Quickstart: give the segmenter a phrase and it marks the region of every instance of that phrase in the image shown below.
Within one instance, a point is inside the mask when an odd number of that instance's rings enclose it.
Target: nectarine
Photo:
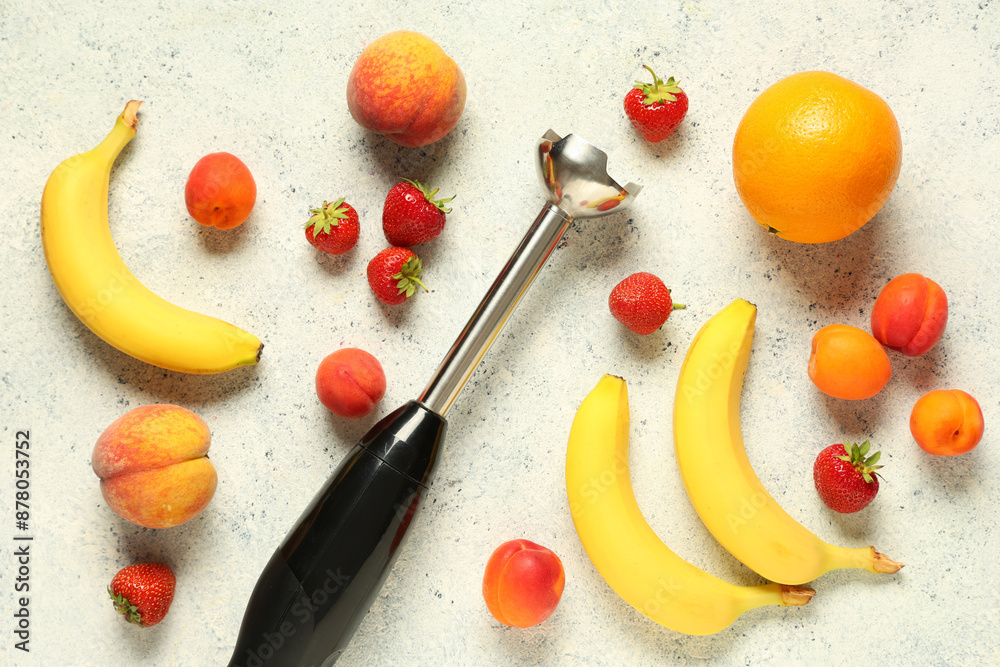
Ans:
[[[908,273],[896,277],[883,287],[875,302],[871,317],[872,334],[880,343],[907,356],[920,356],[932,348],[941,338],[947,322],[948,312],[948,302],[945,292],[937,283],[917,273]]]
[[[130,522],[149,528],[166,528],[184,523],[202,511],[213,497],[217,484],[217,473],[207,457],[211,435],[206,423],[193,412],[175,405],[148,405],[130,410],[106,428],[97,440],[92,457],[92,468],[99,478],[102,494],[113,511]]]
[[[332,412],[345,418],[360,418],[372,412],[385,393],[386,381],[382,366],[374,356],[363,350],[356,348],[342,348],[323,358],[316,373],[316,390],[321,403]]]
[[[550,550],[524,538],[505,542],[493,552],[486,566],[483,581],[483,595],[488,609],[495,618],[505,625],[526,628],[542,622],[552,614],[560,601],[565,582],[565,575],[561,560]]]
[[[466,83],[462,71],[437,43],[422,34],[403,30],[383,35],[367,46],[356,61],[349,76],[347,88],[347,104],[352,117],[363,127],[403,146],[416,147],[430,144],[444,137],[455,127],[463,111],[466,98]]]

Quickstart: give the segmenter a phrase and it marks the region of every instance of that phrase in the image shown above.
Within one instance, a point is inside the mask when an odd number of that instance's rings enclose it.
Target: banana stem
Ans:
[[[862,569],[873,573],[890,574],[898,572],[904,565],[877,551],[873,546],[858,548],[830,547],[832,551],[828,552],[828,566],[823,572],[837,569]]]
[[[118,118],[110,133],[94,148],[89,152],[99,154],[103,158],[110,162],[114,160],[120,152],[135,136],[138,123],[137,114],[141,101],[131,100],[126,104],[125,108]]]
[[[752,609],[770,605],[783,606],[801,606],[807,604],[815,594],[814,590],[806,587],[778,584],[772,582],[756,586],[744,587],[739,587],[740,606],[739,613],[741,614]]]
[[[894,560],[877,551],[874,551],[873,567],[874,573],[885,573],[890,574],[898,572],[905,565],[902,563]]]
[[[139,107],[142,103],[142,101],[130,100],[126,105],[120,117],[123,122],[132,130],[136,130],[138,123],[137,115]]]
[[[801,587],[784,585],[780,585],[779,595],[783,606],[799,606],[807,604],[815,594],[815,590],[807,587]]]

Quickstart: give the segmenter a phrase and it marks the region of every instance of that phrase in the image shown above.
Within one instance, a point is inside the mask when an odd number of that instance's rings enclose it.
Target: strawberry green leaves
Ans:
[[[405,298],[411,297],[415,292],[418,285],[428,291],[427,287],[419,280],[422,274],[422,262],[418,257],[414,256],[406,260],[403,264],[399,272],[391,276],[391,278],[398,281],[396,285],[400,295],[405,294]]]
[[[344,206],[345,198],[341,198],[332,203],[325,201],[320,208],[310,209],[311,216],[305,225],[306,230],[312,226],[314,237],[322,233],[329,233],[331,228],[340,225],[339,220],[344,220],[348,218],[348,207]]]
[[[676,94],[681,93],[678,83],[673,77],[669,77],[666,83],[660,78],[655,73],[648,65],[642,66],[649,71],[654,80],[652,84],[636,80],[634,88],[640,89],[644,95],[643,104],[648,106],[657,102],[672,102],[677,100]]]
[[[870,440],[866,440],[860,446],[856,443],[850,444],[844,443],[846,454],[835,457],[849,463],[861,474],[866,483],[871,483],[873,479],[873,475],[881,476],[876,471],[884,466],[876,465],[881,455],[880,450],[869,457],[865,458],[870,450]]]

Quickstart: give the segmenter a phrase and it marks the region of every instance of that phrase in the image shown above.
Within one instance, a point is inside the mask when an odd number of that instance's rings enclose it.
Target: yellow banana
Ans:
[[[644,519],[634,497],[628,463],[629,417],[626,382],[619,377],[605,375],[579,407],[570,432],[566,468],[567,491],[574,524],[585,550],[600,574],[623,599],[650,619],[676,631],[693,635],[705,635],[723,630],[748,610],[767,605],[805,605],[815,593],[810,589],[779,585],[737,586],[709,574],[681,559],[662,542]]]
[[[263,345],[258,338],[226,322],[181,308],[161,298],[142,285],[126,267],[114,244],[108,221],[108,196],[111,167],[121,150],[136,134],[138,101],[130,101],[105,139],[92,150],[67,159],[55,168],[45,185],[41,206],[41,232],[46,261],[57,288],[71,310],[96,334],[111,345],[136,358],[163,368],[191,373],[219,373],[239,366],[257,364]]]
[[[750,464],[743,442],[740,424],[740,395],[753,341],[756,307],[745,300],[737,299],[707,322],[693,339],[681,368],[675,396],[673,423],[676,459],[690,499],[705,525],[718,541],[738,559],[763,577],[780,583],[796,585],[810,581],[833,569],[858,568],[877,573],[896,573],[902,565],[877,552],[873,547],[845,548],[824,542],[786,513],[763,486]]]

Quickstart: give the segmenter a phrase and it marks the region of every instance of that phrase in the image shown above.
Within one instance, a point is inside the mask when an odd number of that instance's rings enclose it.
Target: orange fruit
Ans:
[[[751,103],[737,129],[733,146],[733,173],[738,194],[755,220],[776,235],[795,242],[820,243],[841,239],[863,226],[882,208],[895,185],[901,165],[901,140],[898,124],[888,104],[876,94],[851,81],[829,72],[813,71],[791,75],[769,87]]]

